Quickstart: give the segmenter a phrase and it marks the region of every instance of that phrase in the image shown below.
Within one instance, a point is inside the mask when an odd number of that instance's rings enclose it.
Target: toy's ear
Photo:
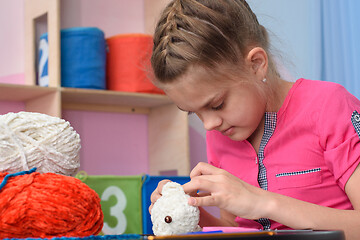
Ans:
[[[175,182],[169,182],[165,184],[162,189],[162,195],[164,196],[178,194],[184,194],[184,191],[181,185]]]

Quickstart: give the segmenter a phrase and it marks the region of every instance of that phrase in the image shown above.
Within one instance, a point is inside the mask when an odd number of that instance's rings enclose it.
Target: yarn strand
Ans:
[[[23,171],[15,173],[7,174],[4,178],[0,185],[0,192],[2,189],[6,184],[9,178],[12,177],[28,174],[30,174],[36,171],[37,168],[35,167],[27,171]]]

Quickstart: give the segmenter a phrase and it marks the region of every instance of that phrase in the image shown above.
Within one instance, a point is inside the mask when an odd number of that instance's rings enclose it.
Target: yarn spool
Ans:
[[[49,116],[45,114],[29,112],[20,112],[16,113],[9,113],[4,115],[0,115],[0,172],[6,172],[13,173],[21,171],[26,171],[36,166],[38,172],[42,173],[51,172],[66,175],[74,175],[77,171],[80,165],[79,153],[81,148],[80,141],[80,137],[67,121],[56,117]]]
[[[106,69],[107,87],[109,90],[130,92],[140,92],[147,93],[164,94],[164,92],[153,84],[149,78],[149,71],[151,68],[150,60],[153,44],[153,39],[151,35],[138,33],[133,33],[129,34],[120,34],[107,39],[108,50],[107,57]]]
[[[103,225],[103,215],[100,203],[100,199],[96,192],[76,178],[52,173],[42,173],[35,172],[24,175],[10,177],[0,191],[0,234],[1,238],[26,238],[35,237],[39,238],[52,237],[85,237],[98,234],[101,230]],[[0,173],[0,182],[3,181],[7,173]]]

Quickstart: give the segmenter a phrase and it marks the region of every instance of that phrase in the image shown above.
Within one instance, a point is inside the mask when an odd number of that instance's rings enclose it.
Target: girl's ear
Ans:
[[[259,80],[263,80],[266,76],[267,71],[268,67],[268,59],[266,51],[262,48],[260,47],[256,47],[252,49],[251,49],[248,54],[246,58],[247,65],[248,63],[250,67],[252,72],[256,75]]]

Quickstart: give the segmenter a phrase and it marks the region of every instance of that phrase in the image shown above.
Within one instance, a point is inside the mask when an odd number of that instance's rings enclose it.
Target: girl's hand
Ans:
[[[149,211],[151,215],[151,210],[155,202],[162,196],[161,194],[163,186],[168,182],[172,182],[169,180],[163,180],[159,182],[157,187],[153,192],[151,195],[151,205],[149,207]]]
[[[195,167],[190,174],[191,181],[183,185],[184,191],[193,196],[194,193],[198,191],[197,196],[189,198],[189,204],[195,206],[216,206],[237,216],[249,219],[257,219],[266,217],[267,213],[266,210],[270,203],[267,198],[267,192],[257,187],[255,187],[243,181],[224,170],[202,162]]]

